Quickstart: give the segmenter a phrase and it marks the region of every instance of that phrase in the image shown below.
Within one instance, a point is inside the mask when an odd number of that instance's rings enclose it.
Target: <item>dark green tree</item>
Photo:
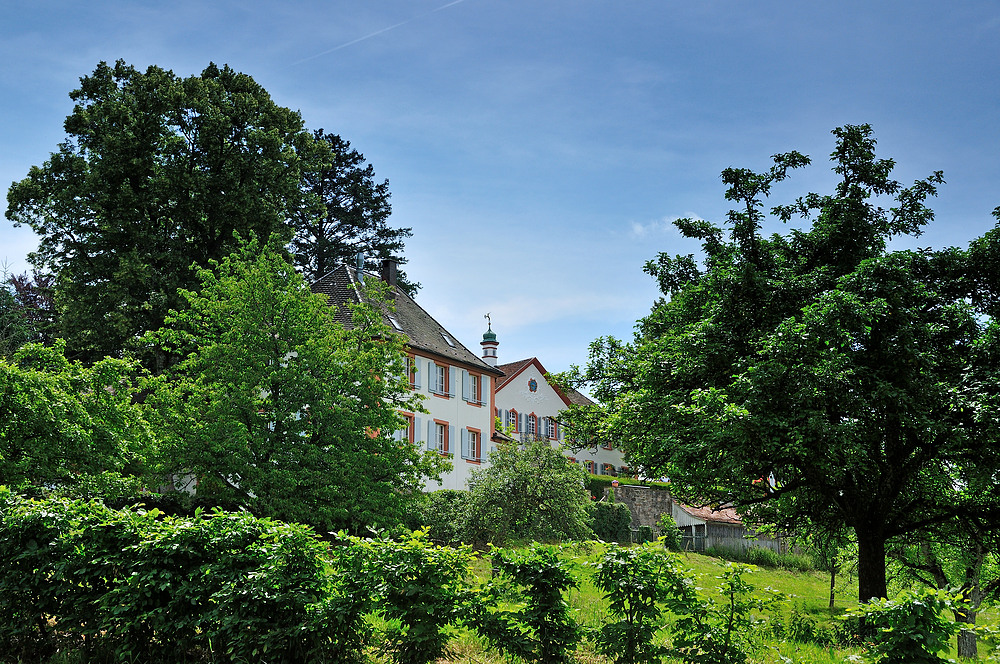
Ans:
[[[664,297],[639,324],[633,343],[601,338],[592,345],[590,364],[574,378],[590,382],[602,405],[573,416],[581,427],[598,425],[593,435],[621,441],[649,476],[670,476],[674,492],[687,501],[734,505],[749,518],[793,528],[805,522],[833,533],[846,526],[855,532],[859,550],[859,595],[862,600],[886,596],[885,543],[960,517],[963,509],[951,500],[955,469],[978,464],[994,469],[996,371],[1000,364],[989,350],[993,327],[986,302],[976,294],[989,289],[967,251],[957,249],[886,252],[887,240],[899,234],[917,235],[934,214],[924,203],[943,180],[939,172],[906,188],[890,177],[895,162],[875,156],[875,142],[867,125],[835,129],[834,171],[842,178],[832,195],[807,194],[791,205],[772,207],[772,214],[785,222],[798,214],[812,222],[808,229],[764,238],[765,201],[773,185],[809,160],[796,152],[774,156],[774,165],[764,173],[732,168],[723,171],[727,199],[740,206],[728,214],[728,231],[702,220],[678,220],[681,233],[702,242],[704,257],[661,255],[645,267],[659,281]]]
[[[210,269],[199,270],[200,289],[181,292],[188,305],[166,317],[166,327],[144,338],[183,358],[150,383],[148,402],[156,407],[163,439],[160,467],[163,472],[198,480],[197,491],[227,503],[240,504],[258,515],[312,524],[322,532],[344,528],[356,533],[373,526],[396,527],[418,499],[426,477],[439,477],[443,462],[441,456],[392,439],[403,420],[396,409],[413,410],[419,406],[404,376],[403,343],[383,323],[381,282],[371,280],[368,304],[351,306],[351,328],[339,323],[325,296],[314,294],[284,257],[280,242],[262,248],[255,239]]]
[[[300,114],[275,104],[266,91],[249,76],[211,63],[200,75],[183,78],[153,65],[142,72],[120,60],[112,66],[102,62],[69,96],[77,103],[65,123],[66,139],[41,167],[32,167],[26,178],[10,185],[6,217],[16,225],[28,224],[40,238],[39,249],[29,257],[34,266],[55,274],[59,331],[71,356],[93,362],[106,355],[118,356],[143,332],[160,328],[167,312],[181,303],[177,291],[197,284],[190,264],[206,265],[227,255],[234,249],[233,232],[292,240],[291,216],[322,215],[321,201],[302,186],[304,173],[320,171],[329,159],[329,150],[304,129]]]
[[[412,228],[392,228],[387,224],[391,211],[388,179],[380,183],[375,181],[373,165],[365,163],[364,156],[338,135],[318,129],[313,134],[314,139],[329,146],[332,158],[322,170],[305,174],[303,182],[304,193],[320,199],[326,213],[317,215],[309,208],[292,218],[296,234],[291,244],[296,264],[308,281],[316,280],[341,263],[354,264],[356,254],[362,253],[377,266],[382,259],[393,259],[400,265],[406,262],[403,252],[405,239],[412,236]],[[420,285],[409,281],[404,272],[398,271],[396,284],[412,297]]]

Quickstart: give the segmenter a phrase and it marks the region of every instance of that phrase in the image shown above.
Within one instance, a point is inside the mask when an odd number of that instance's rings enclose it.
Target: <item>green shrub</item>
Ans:
[[[948,649],[950,638],[959,631],[960,626],[944,614],[960,608],[960,599],[946,592],[927,588],[920,590],[905,590],[892,600],[881,599],[851,610],[851,614],[860,617],[868,628],[878,631],[871,645],[872,656],[870,660],[874,664],[936,664],[951,661],[937,654]]]
[[[210,655],[216,661],[296,662],[301,661],[344,661],[363,643],[359,631],[364,594],[356,590],[352,572],[328,574],[325,561],[326,548],[308,527],[254,518],[248,514],[200,513],[189,519],[164,516],[155,511],[112,510],[100,503],[63,499],[27,500],[5,495],[0,515],[0,649],[26,661],[41,661],[58,646],[67,651],[84,649],[86,661],[123,660],[171,662]]]
[[[562,593],[577,585],[566,562],[559,558],[557,547],[534,544],[524,551],[493,548],[492,558],[494,574],[476,602],[470,605],[470,625],[495,648],[508,656],[545,664],[568,663],[582,634],[581,628],[573,619]]]
[[[763,599],[754,594],[754,586],[745,581],[744,577],[750,570],[745,566],[728,564],[720,576],[723,602],[700,599],[690,578],[675,566],[669,584],[666,606],[679,617],[672,626],[670,654],[688,664],[746,664],[751,652],[759,647],[765,630],[760,629],[766,621],[760,617],[765,611],[773,612],[781,600],[776,594]]]
[[[602,591],[615,621],[607,622],[594,632],[594,638],[598,651],[618,664],[631,664],[660,662],[665,650],[653,643],[654,636],[662,625],[660,603],[666,598],[666,580],[673,570],[671,561],[663,550],[646,545],[633,548],[609,547],[600,563],[596,564],[595,585]]]
[[[637,541],[640,543],[644,543],[653,541],[653,529],[649,526],[643,525],[639,526],[637,534]]]
[[[631,513],[626,504],[601,501],[593,504],[593,519],[592,528],[598,539],[608,542],[628,543],[632,540],[630,526],[632,518]]]
[[[489,454],[489,467],[472,471],[468,504],[468,537],[470,542],[487,542],[500,545],[513,540],[554,542],[573,539],[592,539],[589,495],[583,487],[585,473],[577,464],[573,464],[547,441],[536,440],[523,445],[501,444]]]
[[[669,512],[661,514],[657,524],[660,534],[660,538],[663,542],[666,549],[677,552],[682,551],[682,534],[671,514]]]
[[[806,554],[786,553],[778,553],[769,548],[758,546],[751,546],[746,548],[710,547],[705,550],[705,554],[732,562],[736,562],[774,569],[779,568],[803,572],[813,571],[814,567],[812,558]]]
[[[351,539],[353,546],[364,549],[366,586],[373,598],[375,612],[390,623],[385,648],[399,664],[425,664],[445,656],[448,637],[445,630],[448,625],[459,622],[463,605],[468,601],[469,587],[467,578],[472,557],[471,549],[467,546],[458,548],[436,546],[428,542],[426,531],[417,531],[399,541]]]
[[[595,500],[602,500],[605,494],[605,490],[611,488],[614,481],[618,481],[619,485],[630,486],[642,486],[651,488],[655,490],[669,490],[670,486],[669,483],[658,482],[645,480],[638,480],[626,477],[618,477],[606,475],[597,475],[587,474],[586,479],[586,486]]]
[[[428,493],[420,511],[422,525],[427,528],[427,534],[431,541],[443,545],[452,545],[461,544],[467,537],[466,531],[467,527],[469,493],[465,491],[451,490],[440,490]]]

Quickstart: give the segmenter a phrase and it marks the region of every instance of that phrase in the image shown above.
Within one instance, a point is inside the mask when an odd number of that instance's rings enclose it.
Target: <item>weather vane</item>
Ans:
[[[488,322],[488,329],[491,329],[491,317],[490,312],[487,312],[484,316],[484,317]]]

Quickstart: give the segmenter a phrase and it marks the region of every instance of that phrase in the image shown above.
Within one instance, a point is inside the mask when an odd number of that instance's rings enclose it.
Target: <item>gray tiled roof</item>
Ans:
[[[408,345],[414,350],[429,352],[449,360],[455,361],[495,375],[503,375],[500,370],[488,365],[466,347],[411,298],[394,288],[394,298],[395,312],[385,312],[386,323],[391,329],[405,336]],[[357,284],[357,270],[351,266],[342,264],[313,283],[311,287],[314,292],[327,295],[331,303],[338,306],[338,319],[345,324],[350,324],[350,316],[344,304],[360,302],[360,290]],[[379,279],[376,275],[364,272],[364,279]],[[454,346],[448,344],[445,335],[452,341]],[[391,319],[395,320],[399,327],[393,325]]]

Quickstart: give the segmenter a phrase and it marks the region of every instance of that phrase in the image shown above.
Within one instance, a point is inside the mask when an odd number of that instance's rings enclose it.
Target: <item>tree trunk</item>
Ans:
[[[963,658],[974,659],[978,658],[977,634],[971,629],[967,629],[963,627],[957,637],[957,653],[959,658]],[[977,616],[977,611],[973,610],[955,611],[955,619],[957,623],[974,627]]]
[[[829,605],[829,609],[832,611],[835,607],[835,584],[837,572],[840,566],[832,563],[830,573],[830,584]]]
[[[859,603],[866,603],[875,598],[885,598],[887,594],[887,587],[885,561],[885,537],[880,533],[860,528],[855,528],[859,552],[858,564],[859,598]]]

